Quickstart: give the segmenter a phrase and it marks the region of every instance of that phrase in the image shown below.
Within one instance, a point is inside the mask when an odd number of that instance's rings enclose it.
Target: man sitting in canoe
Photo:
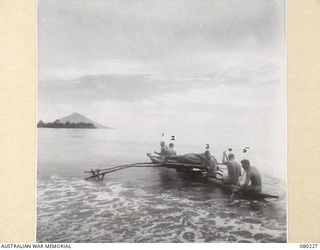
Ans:
[[[161,146],[160,152],[158,152],[154,151],[154,153],[160,156],[165,157],[168,155],[168,151],[169,151],[167,146],[166,146],[164,141],[161,141],[160,144],[160,148]]]
[[[175,156],[176,154],[176,152],[174,148],[174,144],[173,143],[169,143],[169,147],[167,152],[167,156],[171,157],[169,156]]]
[[[180,163],[190,164],[199,165],[204,165],[206,166],[208,170],[207,174],[208,178],[210,176],[215,177],[217,173],[217,162],[216,160],[209,150],[207,150],[203,153],[198,154],[194,153],[189,153],[184,155],[172,156],[167,157],[167,159],[176,161]]]
[[[160,163],[164,162],[167,158],[167,157],[174,156],[176,155],[176,151],[174,149],[174,144],[172,143],[169,144],[169,147],[166,146],[164,141],[161,141],[160,144],[161,149],[160,152],[158,152],[154,151],[155,154],[157,154],[157,156],[152,155],[149,153],[147,153],[147,155],[151,160],[154,163]]]
[[[227,156],[226,152],[223,152],[222,164],[224,164],[227,166],[228,170],[228,176],[224,176],[222,177],[222,181],[226,184],[233,184],[237,185],[238,183],[239,178],[241,175],[241,167],[239,163],[235,161],[235,155],[232,153],[231,153]]]
[[[205,153],[206,161],[207,159],[206,166],[208,167],[208,171],[207,172],[206,177],[216,177],[218,170],[217,161],[213,155],[210,154],[212,153],[208,150],[206,150]]]
[[[245,183],[241,186],[241,190],[250,191],[254,191],[261,192],[262,188],[261,176],[257,168],[254,167],[250,165],[250,161],[246,159],[241,160],[241,164],[246,173],[246,178]],[[248,184],[250,183],[251,185]]]

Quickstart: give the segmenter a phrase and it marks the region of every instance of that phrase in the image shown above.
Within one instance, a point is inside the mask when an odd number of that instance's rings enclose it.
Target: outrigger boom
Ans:
[[[88,171],[84,171],[84,173],[91,173],[92,175],[88,177],[85,178],[85,180],[93,179],[94,178],[99,181],[99,180],[103,180],[105,175],[106,174],[118,171],[129,168],[134,167],[161,167],[162,165],[158,163],[146,162],[142,162],[144,163],[138,163],[122,165],[117,166],[108,168],[106,169],[96,169],[94,170],[92,169]]]
[[[278,196],[272,195],[265,193],[260,192],[239,190],[240,185],[226,184],[224,183],[221,178],[213,177],[207,177],[204,175],[207,171],[207,167],[205,165],[197,164],[188,164],[176,162],[169,161],[167,162],[145,162],[130,164],[120,165],[104,169],[92,169],[88,171],[84,171],[84,173],[92,174],[90,176],[85,178],[85,180],[95,179],[96,181],[100,181],[104,179],[105,175],[114,172],[134,167],[164,167],[174,169],[176,169],[178,172],[181,171],[189,173],[201,173],[201,175],[205,177],[207,181],[228,191],[232,192],[232,197],[236,193],[247,198],[259,199],[272,198],[279,198]],[[222,168],[218,168],[219,173],[218,171],[217,175],[222,176],[221,172],[223,172]],[[217,163],[221,166],[225,164]]]
[[[85,180],[93,179],[94,178],[97,180],[103,180],[106,174],[134,167],[160,167],[173,168],[179,170],[199,170],[202,172],[206,172],[207,168],[203,165],[189,164],[175,163],[171,162],[159,163],[147,162],[143,162],[141,163],[137,163],[121,165],[108,168],[104,169],[92,169],[88,171],[84,171],[84,173],[91,173],[91,176],[85,178]]]

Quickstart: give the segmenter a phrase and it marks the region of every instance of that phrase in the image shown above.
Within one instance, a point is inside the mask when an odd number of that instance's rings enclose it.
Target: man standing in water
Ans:
[[[223,154],[222,163],[226,165],[228,169],[228,176],[223,176],[223,178],[222,179],[225,184],[233,184],[237,185],[238,183],[239,178],[241,175],[241,167],[239,163],[235,161],[235,155],[232,153],[231,153],[227,156],[226,152],[224,150]]]
[[[246,178],[245,182],[241,187],[242,190],[251,191],[258,191],[258,192],[262,191],[262,187],[261,176],[257,168],[253,167],[250,165],[250,161],[246,159],[241,160],[241,164],[246,173]],[[251,182],[251,185],[248,184]]]

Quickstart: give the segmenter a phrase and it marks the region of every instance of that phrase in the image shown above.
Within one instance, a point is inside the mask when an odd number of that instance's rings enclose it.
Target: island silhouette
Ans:
[[[111,127],[108,127],[93,121],[90,119],[76,112],[75,112],[70,115],[64,117],[60,119],[56,119],[55,121],[46,123],[41,120],[38,122],[37,127],[40,128],[71,128],[92,129],[107,129]]]

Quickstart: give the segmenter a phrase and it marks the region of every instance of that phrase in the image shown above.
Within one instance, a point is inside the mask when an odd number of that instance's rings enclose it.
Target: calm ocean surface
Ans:
[[[159,147],[159,142],[133,142],[117,140],[117,130],[56,129],[38,129],[37,238],[37,242],[286,242],[286,201],[285,182],[268,174],[263,175],[263,191],[278,195],[280,199],[261,201],[254,201],[239,199],[235,196],[231,199],[230,194],[216,187],[205,182],[204,178],[187,176],[171,169],[157,168],[131,168],[106,175],[104,182],[86,181],[84,171],[97,168],[105,168],[122,164],[148,161],[145,152],[152,152]],[[193,152],[200,153],[197,147],[186,146],[177,153]]]

